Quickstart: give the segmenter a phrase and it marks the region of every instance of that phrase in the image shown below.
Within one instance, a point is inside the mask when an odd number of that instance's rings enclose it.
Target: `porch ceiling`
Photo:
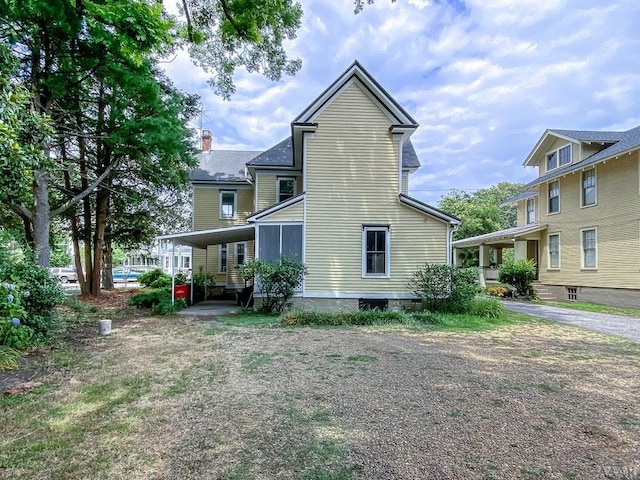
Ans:
[[[515,227],[478,236],[459,240],[452,242],[452,246],[455,248],[478,247],[484,245],[500,246],[504,247],[513,245],[513,241],[521,239],[527,239],[526,237],[532,234],[546,229],[548,225],[531,224],[530,225]]]
[[[255,226],[252,224],[214,229],[171,234],[155,237],[159,240],[167,240],[172,242],[177,245],[185,245],[201,249],[205,249],[210,245],[247,241],[255,239]]]

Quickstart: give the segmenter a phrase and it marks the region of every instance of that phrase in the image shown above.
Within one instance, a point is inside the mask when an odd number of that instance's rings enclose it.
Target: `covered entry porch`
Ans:
[[[513,227],[508,229],[459,240],[452,242],[454,261],[454,265],[462,266],[461,257],[462,249],[473,248],[479,248],[479,275],[480,285],[484,287],[489,284],[498,282],[498,274],[499,268],[503,261],[503,250],[508,249],[513,249],[513,258],[518,259],[534,260],[536,267],[536,279],[538,279],[538,269],[540,253],[540,236],[542,231],[546,229],[548,225],[530,224],[525,226]]]

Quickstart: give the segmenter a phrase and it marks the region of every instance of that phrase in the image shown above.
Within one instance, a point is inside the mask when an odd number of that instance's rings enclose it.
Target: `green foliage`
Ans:
[[[504,201],[520,192],[523,185],[519,183],[501,182],[494,186],[471,193],[454,189],[449,193],[441,197],[438,205],[440,209],[461,219],[461,224],[454,236],[455,240],[463,239],[497,231],[516,226],[516,208],[511,205],[504,205]],[[478,265],[477,248],[462,249],[463,266],[469,267]]]
[[[470,303],[469,310],[469,314],[485,318],[501,318],[507,314],[507,310],[503,304],[497,299],[480,299],[476,298]]]
[[[183,299],[175,299],[174,303],[172,304],[170,299],[162,299],[160,302],[152,307],[152,313],[163,315],[169,315],[174,314],[182,309],[187,307],[187,302]]]
[[[21,355],[19,351],[9,347],[5,345],[0,345],[0,371],[18,368],[18,364],[17,360]]]
[[[140,285],[146,287],[161,288],[171,286],[171,276],[163,272],[162,269],[154,269],[139,276],[137,280]]]
[[[483,294],[488,296],[502,298],[509,298],[513,296],[513,292],[514,288],[510,285],[506,284],[500,284],[498,285],[494,285],[486,287],[483,291]]]
[[[469,308],[469,304],[478,291],[478,274],[476,268],[456,268],[450,265],[426,263],[412,275],[408,285],[411,292],[422,300],[426,309],[433,312],[465,312]]]
[[[256,291],[263,295],[261,311],[265,313],[281,313],[290,306],[290,301],[306,275],[306,267],[301,263],[286,257],[281,257],[273,263],[260,259],[253,259],[239,268],[244,279],[255,277],[256,281]]]
[[[62,329],[63,325],[54,309],[63,300],[64,296],[56,278],[50,275],[47,270],[37,265],[35,255],[28,251],[19,256],[11,256],[5,251],[0,257],[0,343],[14,348],[24,348],[40,342],[47,342],[56,331]]]
[[[205,273],[203,266],[200,266],[197,273],[193,274],[192,279],[192,283],[194,291],[194,300],[199,301],[214,295],[214,288],[216,284],[214,275],[210,273]]]
[[[143,308],[152,308],[164,301],[171,301],[171,288],[162,288],[160,289],[153,289],[132,296],[128,301],[128,305],[131,306]]]
[[[515,288],[515,295],[521,297],[531,297],[533,293],[532,283],[535,278],[536,268],[534,260],[511,260],[503,263],[499,270],[499,281],[510,285]]]
[[[409,313],[390,311],[368,310],[360,310],[362,311],[328,312],[292,311],[281,315],[280,320],[281,324],[285,326],[304,325],[327,326],[358,325],[413,324],[437,324],[438,320],[436,316],[429,312],[423,312]]]

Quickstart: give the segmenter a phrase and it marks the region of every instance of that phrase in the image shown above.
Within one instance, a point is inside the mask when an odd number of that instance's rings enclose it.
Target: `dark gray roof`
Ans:
[[[532,187],[574,171],[593,165],[601,161],[606,160],[629,151],[640,148],[640,126],[624,132],[600,132],[605,134],[612,135],[608,138],[611,138],[618,133],[619,137],[614,144],[609,146],[589,157],[579,162],[570,164],[558,169],[552,171],[527,184],[524,188]],[[590,139],[592,140],[580,140],[583,141],[600,141],[609,142],[614,140]],[[577,132],[573,131],[553,130],[553,132]],[[594,134],[598,132],[588,132]],[[578,139],[577,137],[571,137]]]
[[[615,142],[620,140],[626,132],[614,131],[588,131],[574,130],[550,129],[548,133],[557,134],[577,140],[587,142]]]
[[[288,167],[293,167],[293,158],[291,136],[284,140],[262,153],[261,153],[247,163],[250,166]],[[403,159],[403,168],[407,168],[411,169],[420,167],[420,162],[413,146],[410,141],[404,142],[402,155]]]
[[[259,154],[259,151],[212,150],[201,152],[197,157],[200,165],[189,175],[192,182],[244,182],[247,180],[245,176],[245,164]]]
[[[527,199],[533,197],[538,196],[538,192],[536,191],[526,191],[516,195],[505,200],[502,205],[509,205],[517,202],[521,200]]]
[[[291,137],[289,137],[274,146],[258,155],[246,164],[254,167],[255,166],[293,167],[293,163],[292,146]]]

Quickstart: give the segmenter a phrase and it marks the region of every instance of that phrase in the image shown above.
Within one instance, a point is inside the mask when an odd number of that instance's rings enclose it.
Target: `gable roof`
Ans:
[[[412,126],[417,128],[418,124],[388,93],[371,75],[360,63],[356,60],[328,87],[308,106],[294,119],[293,124],[308,124],[314,122],[317,116],[336,96],[339,92],[353,80],[357,80],[364,89],[367,94],[379,105],[392,120],[393,122],[401,125]]]
[[[262,167],[279,167],[284,168],[289,167],[293,167],[293,150],[291,136],[256,156],[247,162],[247,166]],[[406,140],[403,144],[402,155],[402,167],[405,169],[416,169],[421,166],[420,162],[413,146],[410,140]]]
[[[202,182],[246,182],[245,169],[245,164],[260,153],[259,151],[212,150],[208,151],[204,151],[197,155],[199,164],[197,168],[190,173],[190,180],[195,183]]]
[[[613,141],[616,142],[591,156],[579,161],[554,170],[539,177],[535,180],[525,185],[525,189],[538,185],[575,171],[580,170],[604,161],[617,158],[619,155],[630,153],[636,150],[640,149],[640,126],[627,131],[621,132],[597,132],[577,131],[561,130],[557,131],[573,135],[572,139],[584,142],[601,142],[608,143]],[[553,129],[546,132],[555,132]],[[538,149],[537,145],[534,152]],[[528,158],[532,156],[531,153]]]

